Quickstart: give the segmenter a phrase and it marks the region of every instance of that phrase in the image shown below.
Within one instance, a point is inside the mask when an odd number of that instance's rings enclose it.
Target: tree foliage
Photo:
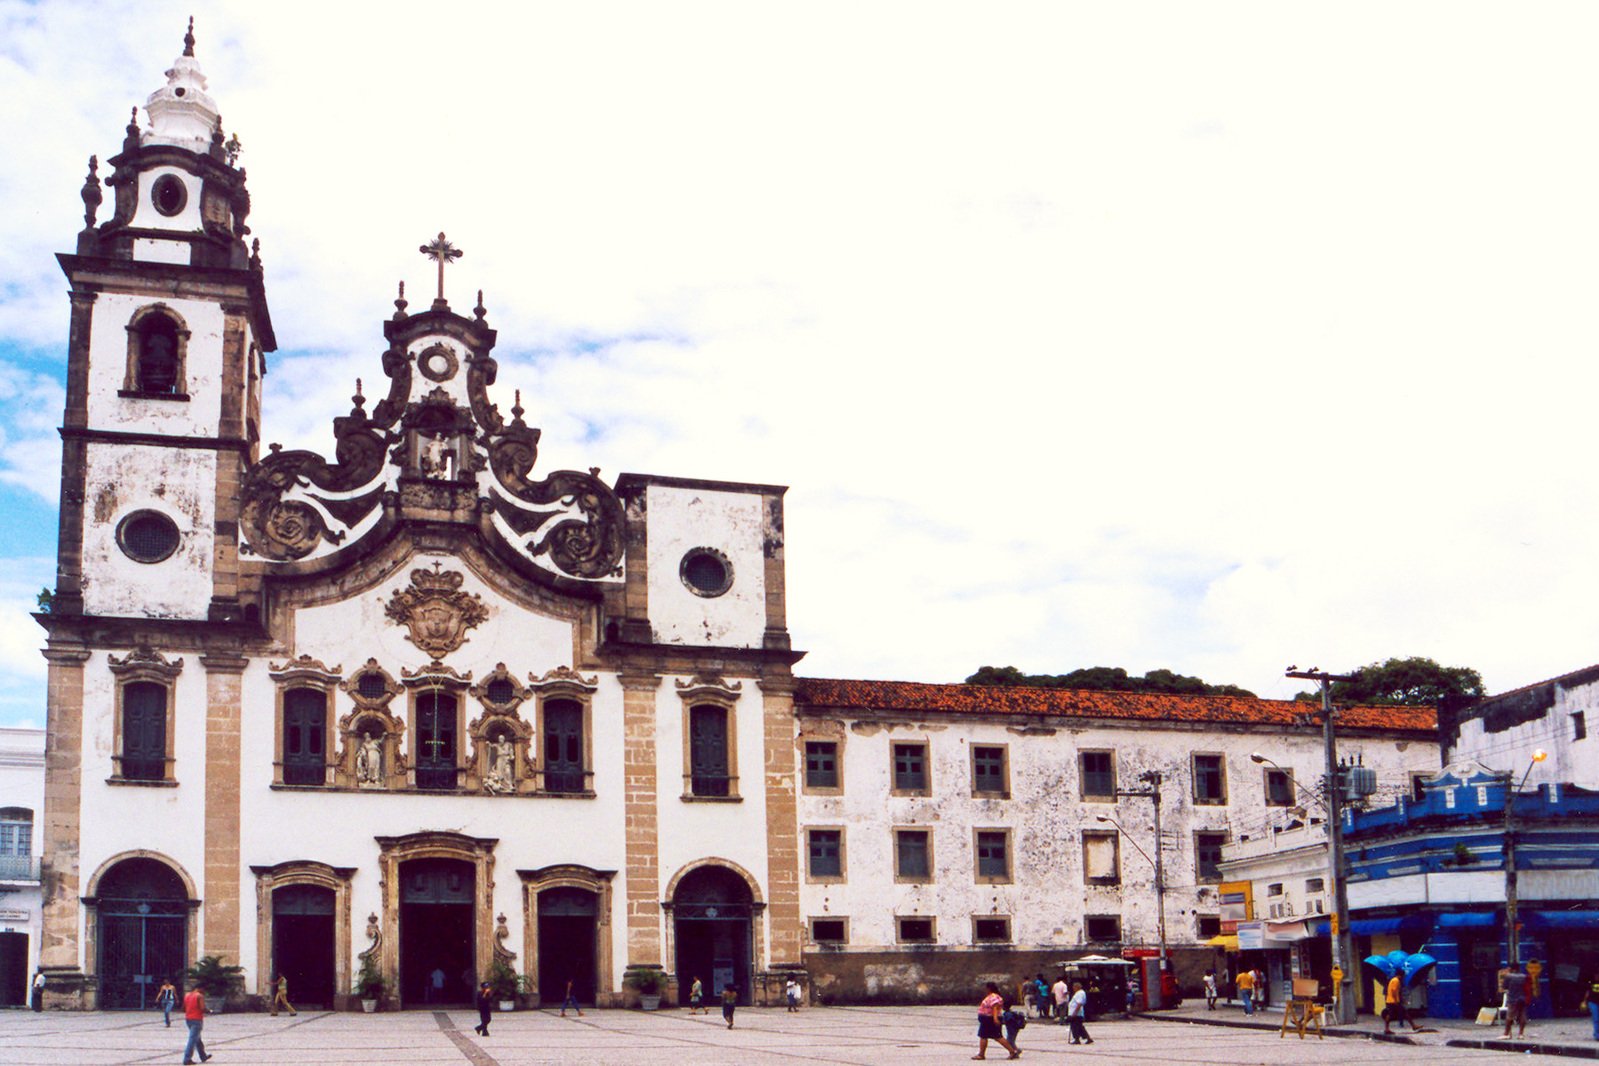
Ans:
[[[1370,705],[1403,705],[1456,706],[1484,698],[1486,693],[1481,677],[1476,670],[1464,667],[1444,667],[1432,659],[1423,657],[1395,658],[1361,667],[1352,673],[1352,682],[1333,682],[1330,695],[1336,703]],[[1320,702],[1320,692],[1301,692],[1295,699]]]
[[[1201,695],[1254,696],[1252,692],[1233,685],[1211,685],[1196,677],[1181,675],[1166,669],[1151,670],[1141,677],[1132,676],[1123,668],[1100,667],[1082,668],[1063,674],[1025,674],[1013,666],[996,667],[984,665],[965,679],[965,684],[1001,686],[1023,686],[1101,691],[1115,691]]]
[[[208,997],[223,999],[242,990],[244,966],[224,964],[220,956],[209,955],[203,957],[186,971],[186,976]]]

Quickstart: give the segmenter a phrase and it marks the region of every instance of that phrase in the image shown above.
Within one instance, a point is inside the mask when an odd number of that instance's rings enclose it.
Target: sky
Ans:
[[[481,288],[498,340],[498,403],[520,387],[529,423],[543,428],[538,469],[583,468],[786,484],[788,621],[803,675],[956,682],[985,663],[1050,673],[1097,665],[1172,670],[1285,698],[1304,686],[1281,675],[1289,664],[1339,670],[1410,654],[1478,669],[1494,693],[1599,662],[1599,502],[1588,400],[1599,393],[1599,148],[1599,7],[1576,3],[453,3],[324,4],[0,2],[0,507],[0,725],[44,724],[43,632],[27,614],[53,577],[68,304],[55,254],[73,248],[87,157],[115,155],[130,111],[162,84],[192,12],[199,59],[228,130],[241,138],[279,350],[269,357],[263,437],[328,453],[357,376],[374,381],[398,280],[424,299],[434,279],[417,246],[442,230],[464,251],[447,284],[458,309]]]

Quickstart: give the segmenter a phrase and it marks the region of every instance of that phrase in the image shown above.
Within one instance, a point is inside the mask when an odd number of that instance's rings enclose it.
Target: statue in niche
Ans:
[[[450,468],[456,458],[444,438],[432,437],[427,439],[421,450],[420,461],[421,472],[425,477],[437,479],[449,479],[451,475]]]
[[[509,793],[514,791],[515,785],[514,761],[515,757],[514,747],[508,735],[502,734],[488,745],[489,763],[483,786],[486,791],[493,793]]]
[[[381,742],[377,732],[363,734],[357,753],[355,765],[357,784],[361,787],[381,787],[383,783],[382,763],[383,759]]]

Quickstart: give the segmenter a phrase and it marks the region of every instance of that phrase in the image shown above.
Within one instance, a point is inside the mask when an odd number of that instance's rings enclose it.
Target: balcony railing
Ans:
[[[0,881],[29,881],[36,882],[40,880],[40,858],[23,855],[0,855]]]

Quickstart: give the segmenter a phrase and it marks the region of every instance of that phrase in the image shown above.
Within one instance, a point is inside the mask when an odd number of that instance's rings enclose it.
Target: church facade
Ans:
[[[449,302],[445,268],[456,253],[443,234],[423,247],[439,274],[426,302],[397,297],[380,356],[333,425],[329,453],[262,447],[261,396],[274,337],[246,182],[195,57],[192,36],[101,175],[92,159],[76,249],[60,257],[71,298],[57,583],[44,625],[49,669],[41,959],[50,1008],[147,1008],[161,982],[210,954],[243,967],[247,993],[260,997],[281,973],[300,1007],[350,1008],[361,983],[390,1009],[461,1004],[488,973],[521,974],[523,1002],[559,1001],[570,981],[583,1003],[627,1005],[653,974],[672,998],[698,977],[710,992],[732,984],[744,1002],[774,1002],[792,975],[833,999],[964,998],[973,979],[1033,969],[1070,953],[1156,943],[1159,908],[1172,945],[1204,951],[1219,911],[1211,872],[1223,839],[1261,806],[1292,812],[1296,784],[1315,780],[1318,732],[1283,703],[796,679],[785,605],[782,486],[538,467],[539,434],[517,394],[508,411],[494,402],[496,337],[481,296],[463,312]],[[1431,712],[1357,718],[1353,747],[1396,788],[1438,765]],[[1161,893],[1120,847],[1146,827],[1144,842],[1175,862]],[[1149,824],[1148,789],[1171,792],[1162,833]],[[1278,779],[1250,764],[1252,746],[1270,741]]]

